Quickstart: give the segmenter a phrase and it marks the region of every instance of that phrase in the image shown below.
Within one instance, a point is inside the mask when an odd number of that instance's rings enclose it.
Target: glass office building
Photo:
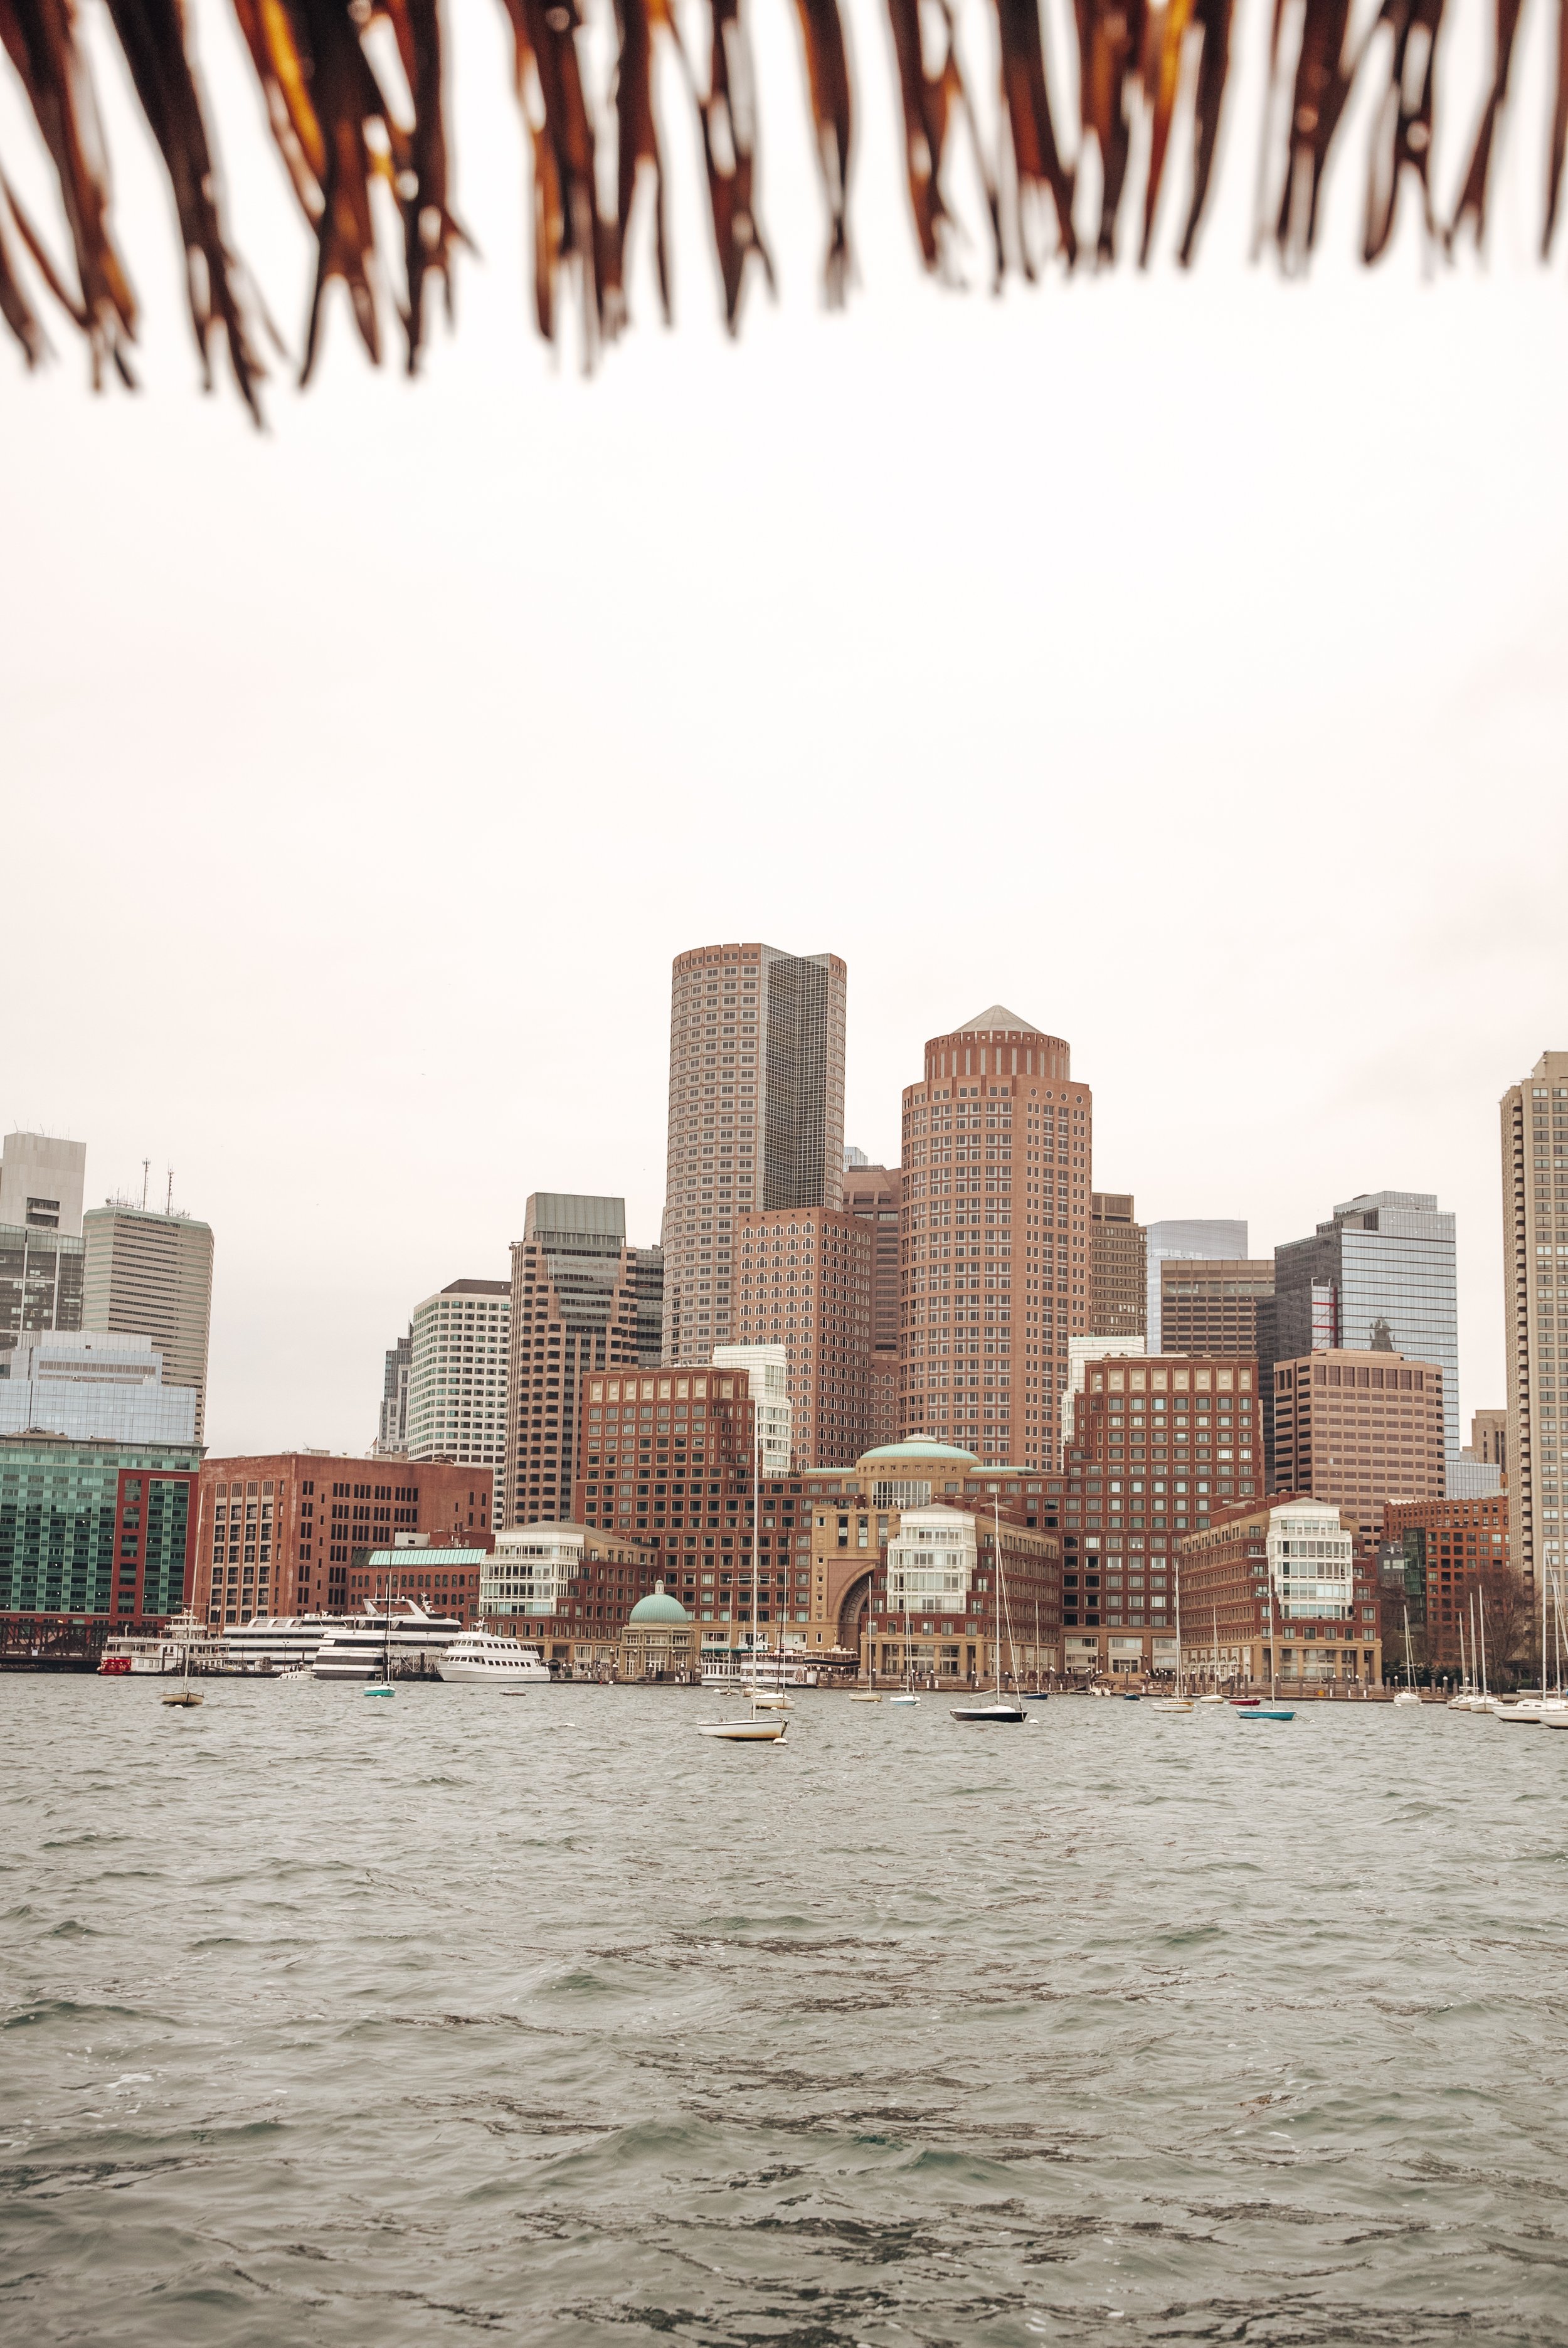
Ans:
[[[1460,1449],[1458,1364],[1455,1217],[1438,1209],[1436,1195],[1389,1191],[1362,1195],[1334,1208],[1332,1220],[1318,1225],[1313,1237],[1276,1247],[1271,1356],[1264,1365],[1266,1391],[1272,1387],[1273,1364],[1334,1348],[1400,1354],[1406,1360],[1433,1363],[1444,1372],[1444,1453],[1452,1460]],[[1260,1315],[1260,1356],[1266,1340]]]
[[[194,1446],[121,1445],[31,1432],[0,1437],[0,1637],[8,1644],[45,1628],[38,1617],[97,1617],[123,1625],[180,1612],[190,1587],[195,1511],[192,1488],[201,1456]]]

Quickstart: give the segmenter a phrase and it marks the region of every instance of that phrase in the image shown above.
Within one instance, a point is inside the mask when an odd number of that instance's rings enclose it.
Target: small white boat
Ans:
[[[885,1700],[879,1692],[852,1691],[849,1699],[851,1703],[865,1704],[880,1704]]]
[[[1407,1689],[1398,1691],[1393,1697],[1393,1704],[1397,1707],[1420,1706],[1421,1699],[1413,1690]]]
[[[997,1700],[989,1704],[951,1708],[951,1717],[963,1725],[1010,1725],[1023,1722],[1026,1717],[1022,1705]]]
[[[1150,1704],[1149,1708],[1153,1711],[1163,1714],[1189,1714],[1194,1710],[1194,1702],[1184,1698],[1170,1697],[1154,1699]]]
[[[480,1630],[462,1633],[441,1653],[436,1667],[442,1682],[485,1684],[511,1688],[531,1684],[550,1684],[550,1673],[538,1649],[510,1638]]]
[[[769,1743],[783,1740],[789,1724],[786,1719],[770,1715],[734,1721],[698,1725],[698,1733],[707,1737],[727,1741]]]
[[[1541,1717],[1540,1725],[1544,1728],[1563,1730],[1568,1728],[1568,1706],[1561,1711],[1543,1712]]]
[[[894,1694],[887,1699],[890,1704],[915,1705],[919,1704],[921,1697],[911,1692]]]
[[[782,1693],[769,1693],[756,1692],[752,1700],[755,1709],[784,1712],[794,1709],[792,1699]]]

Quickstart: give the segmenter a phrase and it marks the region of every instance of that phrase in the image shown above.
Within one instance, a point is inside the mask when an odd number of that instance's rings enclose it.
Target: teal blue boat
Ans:
[[[1260,1705],[1255,1708],[1238,1709],[1235,1715],[1238,1721],[1248,1723],[1262,1721],[1292,1721],[1296,1715],[1293,1709]]]

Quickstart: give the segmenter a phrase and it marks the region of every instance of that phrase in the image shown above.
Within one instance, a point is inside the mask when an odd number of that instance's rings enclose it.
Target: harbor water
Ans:
[[[497,2336],[553,2348],[677,2340],[713,2347],[1044,2342],[1533,2343],[1568,2340],[1568,1736],[1424,1707],[1310,1705],[1286,1725],[1059,1697],[1018,1728],[963,1730],[937,1697],[905,1708],[802,1691],[779,1748],[699,1739],[716,1700],[697,1691],[407,1686],[378,1703],[351,1686],[209,1682],[200,1709],[165,1711],[157,1681],[14,1677],[4,1681],[0,2294],[12,2340],[140,2348],[388,2348]]]

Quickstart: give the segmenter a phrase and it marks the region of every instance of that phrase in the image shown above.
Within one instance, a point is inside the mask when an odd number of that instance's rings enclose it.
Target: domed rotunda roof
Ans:
[[[876,1447],[861,1456],[864,1461],[897,1463],[918,1460],[942,1460],[976,1466],[980,1465],[978,1455],[928,1437],[916,1436],[898,1443]]]
[[[663,1581],[656,1582],[653,1592],[641,1600],[632,1609],[628,1619],[630,1624],[644,1624],[659,1622],[674,1624],[690,1622],[692,1618],[674,1596],[666,1592]]]

